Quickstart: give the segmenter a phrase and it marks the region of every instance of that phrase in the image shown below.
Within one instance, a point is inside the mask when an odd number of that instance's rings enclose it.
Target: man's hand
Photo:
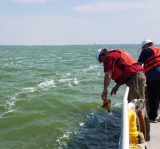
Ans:
[[[111,95],[114,94],[115,95],[117,91],[120,86],[120,84],[117,84],[112,88]]]
[[[104,96],[105,98],[105,94],[107,96],[108,91],[107,90],[103,90],[101,97],[103,98]]]

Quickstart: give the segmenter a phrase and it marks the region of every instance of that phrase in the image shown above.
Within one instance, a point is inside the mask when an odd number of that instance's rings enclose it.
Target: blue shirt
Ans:
[[[160,80],[160,65],[159,65],[155,67],[154,67],[147,72],[146,75],[147,83],[150,82],[158,80]],[[144,48],[146,49],[143,49],[138,60],[138,62],[144,63],[148,59],[154,54],[154,51],[148,48]]]

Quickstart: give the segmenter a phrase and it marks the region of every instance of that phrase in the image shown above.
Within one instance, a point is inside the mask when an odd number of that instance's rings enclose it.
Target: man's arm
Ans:
[[[111,95],[114,94],[115,95],[118,89],[121,85],[117,83],[112,89],[111,94]]]
[[[104,89],[101,96],[104,97],[106,93],[107,95],[108,91],[107,90],[111,80],[112,74],[112,72],[107,71],[106,73],[105,71],[104,82]]]

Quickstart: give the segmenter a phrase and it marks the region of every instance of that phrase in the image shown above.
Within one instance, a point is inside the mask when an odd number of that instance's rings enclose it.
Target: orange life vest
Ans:
[[[122,55],[117,59],[116,63],[121,59],[123,59],[124,60],[126,64],[121,68],[118,68],[115,64],[114,72],[112,72],[112,79],[113,81],[114,79],[115,83],[122,74],[122,70],[127,66],[129,66],[137,62],[132,58],[132,56],[128,54],[128,53],[124,51],[119,49],[116,49],[112,51],[107,52],[109,53],[114,52],[118,52]]]
[[[154,47],[149,47],[150,50],[151,48],[154,52],[154,55],[153,55],[148,59],[147,60],[144,64],[143,68],[144,66],[144,68],[143,72],[144,70],[144,74],[146,74],[146,72],[147,72],[154,67],[160,65],[160,48]]]

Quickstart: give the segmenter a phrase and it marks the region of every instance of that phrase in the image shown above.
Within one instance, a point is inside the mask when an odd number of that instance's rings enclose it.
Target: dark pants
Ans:
[[[155,120],[157,116],[157,112],[159,108],[160,94],[160,80],[158,80],[156,81],[148,82],[147,85],[147,89],[149,98],[149,102],[150,110],[148,114],[149,118],[149,119],[154,120]]]
[[[140,73],[136,75],[137,76],[131,77],[131,78],[127,80],[125,84],[129,87],[128,102],[130,102],[135,99],[145,99],[145,90],[146,78],[144,74],[145,73]]]

